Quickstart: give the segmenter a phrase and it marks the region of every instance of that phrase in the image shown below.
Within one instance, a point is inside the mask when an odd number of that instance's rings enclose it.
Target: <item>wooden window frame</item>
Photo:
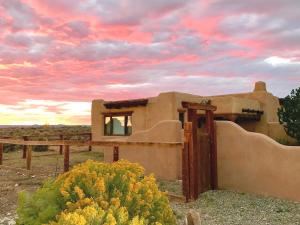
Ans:
[[[104,136],[130,136],[131,134],[130,132],[129,134],[128,123],[128,117],[131,116],[132,118],[132,111],[127,111],[129,112],[118,112],[102,113],[103,117],[104,124],[103,129],[104,127]],[[122,134],[113,134],[113,117],[124,117],[124,135]],[[105,124],[106,118],[110,118],[110,133],[107,133],[106,130],[106,122]]]

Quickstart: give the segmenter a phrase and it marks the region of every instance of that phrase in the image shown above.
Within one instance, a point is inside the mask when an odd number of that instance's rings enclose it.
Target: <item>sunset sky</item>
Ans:
[[[154,96],[161,92],[178,91],[204,95],[209,95],[252,91],[254,82],[260,80],[266,81],[270,92],[279,97],[287,95],[292,89],[300,86],[300,0],[294,0],[124,0],[0,0],[0,124],[90,124],[91,99],[114,100]]]

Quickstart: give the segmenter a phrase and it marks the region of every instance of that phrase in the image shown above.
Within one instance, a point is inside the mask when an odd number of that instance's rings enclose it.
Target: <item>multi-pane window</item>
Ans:
[[[124,136],[131,135],[132,131],[132,124],[131,119],[132,121],[132,116],[130,115],[119,115],[115,114],[117,115],[105,115],[104,118],[104,135],[109,136]]]

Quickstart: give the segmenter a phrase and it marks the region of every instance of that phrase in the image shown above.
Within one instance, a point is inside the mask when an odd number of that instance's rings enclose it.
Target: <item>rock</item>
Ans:
[[[186,218],[185,223],[184,225],[201,225],[201,223],[200,216],[198,212],[194,210],[190,210],[187,214]]]
[[[16,183],[14,186],[17,187],[20,185]]]

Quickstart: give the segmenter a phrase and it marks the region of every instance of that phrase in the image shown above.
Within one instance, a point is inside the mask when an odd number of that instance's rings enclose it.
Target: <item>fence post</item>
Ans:
[[[23,145],[23,153],[22,158],[25,159],[26,158],[27,146],[28,145]],[[23,140],[26,141],[28,141],[28,136],[23,136]]]
[[[69,149],[70,151],[69,145],[64,145],[64,172],[70,171],[69,170],[69,153],[70,155]]]
[[[62,155],[63,151],[63,145],[60,145],[59,148],[59,154]],[[61,135],[63,134],[59,135],[61,141],[65,140],[64,139],[63,135]]]
[[[113,162],[115,162],[119,160],[119,146],[114,146],[113,153]]]
[[[182,154],[182,179],[183,183],[182,184],[183,194],[185,195],[187,203],[190,200],[193,195],[193,191],[194,189],[193,182],[190,180],[194,178],[192,172],[191,174],[193,167],[191,164],[193,163],[191,155],[191,151],[193,146],[192,131],[192,122],[188,122],[184,123],[184,148]]]
[[[26,166],[27,170],[31,170],[31,165],[32,151],[32,146],[28,146],[26,152],[27,150],[26,157]]]
[[[0,143],[0,165],[4,164],[3,163],[3,143]]]
[[[92,141],[92,133],[90,133],[89,136],[89,140]],[[92,151],[92,146],[90,144],[89,149],[89,151]]]

